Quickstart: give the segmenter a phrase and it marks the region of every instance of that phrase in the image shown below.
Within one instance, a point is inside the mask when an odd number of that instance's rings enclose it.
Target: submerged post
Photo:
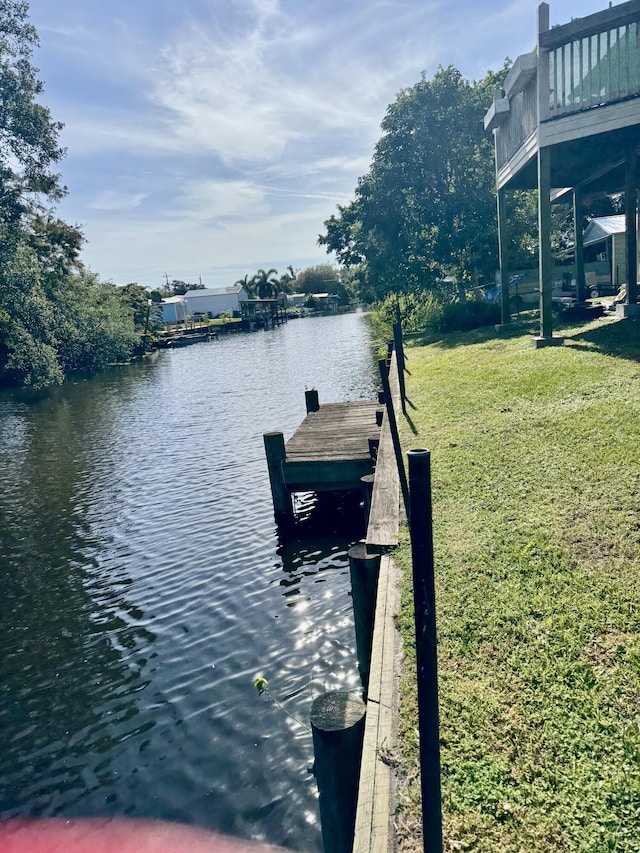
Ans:
[[[442,853],[442,825],[440,765],[436,623],[432,517],[430,451],[422,449],[409,451],[410,525],[413,572],[417,674],[418,716],[420,752],[423,838],[424,850],[430,853]]]
[[[377,590],[381,555],[369,553],[365,544],[359,544],[350,548],[348,552],[350,571],[358,664],[362,683],[366,693],[368,686],[370,669]]]
[[[324,853],[352,853],[353,841],[366,706],[356,694],[338,691],[323,694],[314,700],[310,715],[314,749],[316,782],[318,787]]]
[[[283,467],[286,456],[283,432],[271,432],[263,435],[273,501],[275,519],[278,525],[286,525],[293,522],[293,512],[290,492],[286,484]]]

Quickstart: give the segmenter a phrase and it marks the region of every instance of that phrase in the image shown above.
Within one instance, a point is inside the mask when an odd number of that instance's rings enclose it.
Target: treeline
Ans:
[[[72,373],[93,371],[110,363],[124,361],[144,351],[148,344],[149,315],[148,292],[134,284],[121,289],[84,270],[78,258],[84,239],[81,230],[55,217],[54,206],[67,192],[54,168],[65,154],[58,141],[61,126],[37,100],[43,88],[32,64],[33,49],[38,45],[38,35],[28,19],[28,4],[19,0],[7,0],[0,5],[0,93],[3,99],[0,114],[0,387],[23,386],[40,389],[60,382]]]
[[[280,293],[291,294],[296,293],[315,294],[328,292],[337,296],[340,303],[345,305],[359,299],[359,280],[354,271],[346,268],[339,269],[329,264],[321,264],[297,271],[290,265],[284,274],[279,275],[276,269],[265,270],[260,268],[253,276],[246,275],[234,283],[244,286],[250,298],[270,298]]]

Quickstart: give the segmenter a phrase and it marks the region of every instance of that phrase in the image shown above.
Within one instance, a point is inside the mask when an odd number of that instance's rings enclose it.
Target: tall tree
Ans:
[[[28,4],[22,0],[0,0],[0,385],[23,385],[38,389],[61,381],[72,371],[93,370],[139,353],[150,342],[146,332],[149,307],[136,285],[122,289],[100,282],[97,276],[83,272],[79,256],[84,237],[77,226],[71,226],[56,217],[52,206],[67,192],[54,168],[65,153],[58,140],[61,124],[52,120],[49,110],[37,102],[43,88],[31,59],[39,37],[28,19]]]
[[[259,269],[252,279],[252,283],[259,298],[272,298],[277,291],[277,269],[271,269],[267,271],[263,269]]]
[[[507,69],[507,65],[497,74],[490,72],[480,83],[467,82],[455,67],[440,68],[432,80],[422,79],[414,86],[401,92],[389,107],[382,123],[383,134],[375,148],[371,170],[358,181],[353,202],[325,221],[326,232],[319,237],[319,243],[335,253],[340,263],[350,267],[362,264],[365,295],[376,299],[392,291],[409,291],[436,286],[448,275],[455,275],[457,281],[464,285],[490,277],[496,265],[497,246],[494,186],[493,148],[490,137],[484,132],[482,119],[493,90],[498,89]]]
[[[0,220],[5,227],[5,237],[10,236],[11,226],[21,222],[25,213],[33,213],[46,202],[56,202],[66,193],[58,174],[51,169],[65,154],[58,139],[62,124],[52,120],[49,110],[36,100],[43,90],[43,84],[37,77],[37,70],[32,64],[33,51],[39,42],[37,32],[28,19],[28,3],[21,0],[3,0],[0,4],[0,91],[2,99],[0,113]]]

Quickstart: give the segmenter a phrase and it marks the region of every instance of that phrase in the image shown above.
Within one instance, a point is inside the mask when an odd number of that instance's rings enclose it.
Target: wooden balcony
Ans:
[[[498,180],[498,187],[529,189],[537,187],[536,156],[539,148],[551,147],[551,178],[553,187],[576,186],[592,178],[594,162],[608,173],[616,168],[616,154],[625,150],[637,137],[640,120],[640,0],[629,1],[560,26],[549,28],[548,7],[543,3],[539,11],[538,42],[535,50],[517,58],[505,82],[504,92],[496,96],[485,117],[485,128],[494,131]]]

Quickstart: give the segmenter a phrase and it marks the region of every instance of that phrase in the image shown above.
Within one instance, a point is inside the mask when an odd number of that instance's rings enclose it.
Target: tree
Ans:
[[[244,288],[247,293],[249,297],[255,297],[255,291],[253,279],[252,277],[251,279],[247,273],[243,278],[236,280],[235,286],[240,286]]]
[[[20,225],[25,214],[41,210],[43,201],[56,202],[67,192],[60,184],[59,175],[50,170],[64,155],[64,149],[59,145],[58,138],[62,125],[52,120],[49,110],[37,102],[36,98],[43,91],[43,84],[37,78],[37,71],[32,64],[33,49],[40,43],[36,30],[28,21],[28,4],[22,0],[3,0],[0,4],[0,93],[2,97],[2,108],[0,112],[0,221],[4,227],[3,237],[15,236],[15,226]]]
[[[447,275],[453,275],[462,286],[490,279],[497,264],[497,237],[493,148],[489,135],[484,132],[482,120],[493,91],[499,87],[508,68],[506,64],[497,75],[491,72],[479,83],[468,82],[455,67],[440,68],[431,82],[423,77],[414,87],[402,91],[389,107],[382,123],[383,134],[376,146],[370,171],[358,181],[353,202],[325,221],[325,231],[318,240],[347,267],[362,265],[364,296],[373,300],[391,292],[437,288]]]
[[[292,265],[289,265],[286,272],[280,276],[277,282],[277,286],[278,292],[291,293],[296,290],[296,282],[297,274]]]
[[[0,384],[24,384],[39,388],[62,380],[63,372],[57,356],[57,315],[54,302],[63,284],[64,278],[77,263],[83,239],[80,230],[56,219],[47,207],[61,198],[66,192],[52,168],[65,154],[58,141],[61,124],[52,120],[48,109],[36,101],[43,87],[32,64],[33,52],[38,43],[37,30],[28,22],[28,4],[19,0],[4,0],[0,4],[0,188]]]
[[[271,269],[267,271],[263,269],[259,269],[252,279],[252,284],[259,298],[272,298],[277,292],[277,269]]]

